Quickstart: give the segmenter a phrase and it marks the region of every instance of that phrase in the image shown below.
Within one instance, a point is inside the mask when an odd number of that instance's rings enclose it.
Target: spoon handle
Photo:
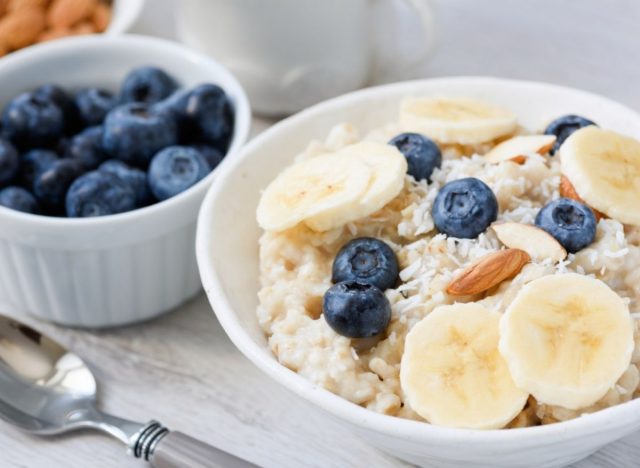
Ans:
[[[180,432],[169,432],[158,441],[149,459],[152,466],[156,468],[244,468],[257,467],[255,465],[191,437]]]

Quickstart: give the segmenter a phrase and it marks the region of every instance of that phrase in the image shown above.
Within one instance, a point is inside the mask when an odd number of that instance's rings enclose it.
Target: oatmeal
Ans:
[[[444,125],[440,114],[428,121],[417,119],[415,112],[445,113],[442,106],[404,105],[400,121],[362,135],[353,124],[338,124],[322,142],[314,141],[297,158],[298,164],[325,158],[335,166],[333,193],[313,193],[315,206],[349,207],[329,218],[295,208],[260,237],[260,281],[258,317],[273,352],[282,364],[339,396],[379,413],[459,427],[520,427],[561,421],[633,399],[640,394],[640,303],[640,230],[632,212],[622,216],[605,216],[596,221],[590,208],[612,214],[627,203],[626,194],[592,193],[588,189],[593,169],[581,158],[564,159],[547,154],[558,150],[555,136],[527,135],[507,112],[485,108],[467,128],[460,124]],[[503,416],[483,424],[434,414],[454,402],[422,398],[425,379],[421,374],[411,381],[405,375],[417,365],[422,373],[436,372],[423,366],[433,349],[420,351],[423,340],[417,338],[406,353],[407,334],[435,310],[442,316],[443,306],[472,303],[496,323],[507,316],[520,317],[518,307],[527,288],[545,286],[540,280],[551,275],[573,287],[575,275],[597,282],[619,299],[619,304],[604,303],[604,315],[591,318],[587,309],[584,322],[604,320],[612,336],[599,335],[587,327],[574,347],[569,337],[556,348],[570,354],[587,340],[596,340],[599,354],[578,361],[584,365],[583,380],[595,379],[592,389],[579,388],[585,398],[557,405],[558,375],[543,375],[538,381],[546,385],[543,389],[531,388],[518,377],[517,343],[510,348],[502,334],[511,325],[491,326],[492,342],[478,343],[478,350],[492,351],[506,380],[500,387],[501,401],[491,402]],[[323,298],[332,285],[333,263],[346,243],[363,237],[383,241],[395,254],[399,267],[397,284],[383,292],[390,306],[390,318],[368,346],[350,336],[342,336],[323,311]],[[374,194],[372,181],[355,202],[339,184],[355,187],[362,183],[359,174],[340,174],[336,153],[360,161],[355,149],[374,151],[407,130],[422,133],[438,143],[442,158],[431,168],[407,156],[408,166],[392,163],[373,180],[380,183]],[[435,211],[438,195],[458,180],[478,180],[497,202],[495,215],[486,202],[477,223],[454,226]],[[449,287],[464,271],[492,253],[513,247],[527,257],[512,273],[480,291],[454,292]],[[585,225],[568,239],[545,223],[544,210],[556,210],[549,216],[568,211]],[[607,352],[615,353],[615,365],[609,369],[595,368],[597,360]],[[560,192],[562,174],[568,176],[578,193],[572,197]],[[475,338],[484,325],[467,330],[468,316],[464,311],[462,331]],[[470,104],[455,102],[457,119],[464,121]],[[376,210],[372,200],[379,201],[393,190],[393,196]],[[401,169],[405,174],[394,188],[391,179]],[[521,141],[499,145],[517,133]],[[477,378],[496,379],[495,365],[492,373]],[[549,357],[560,366],[564,357]],[[408,353],[427,353],[410,359]],[[559,133],[559,140],[568,137],[569,132]],[[476,375],[467,369],[465,379]],[[428,175],[415,178],[416,170]],[[446,234],[449,228],[461,236]],[[599,384],[608,384],[602,392]]]

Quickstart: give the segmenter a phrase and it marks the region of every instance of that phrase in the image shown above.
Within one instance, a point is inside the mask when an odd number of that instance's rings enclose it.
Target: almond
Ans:
[[[7,3],[7,10],[12,11],[25,8],[29,8],[33,7],[38,8],[43,10],[49,5],[49,0],[6,0],[2,3]]]
[[[95,27],[98,32],[104,32],[110,24],[111,18],[111,7],[104,3],[99,3],[96,7],[91,18],[92,21]]]
[[[48,29],[41,33],[37,38],[37,42],[44,42],[52,40],[58,39],[72,35],[72,31],[67,28],[60,28],[58,29]]]
[[[48,12],[47,19],[49,25],[54,29],[70,27],[86,19],[90,18],[98,4],[98,0],[53,0]]]
[[[8,49],[13,50],[27,46],[35,42],[40,33],[45,29],[45,14],[41,9],[35,8],[26,8],[13,11],[3,17],[0,21],[0,43],[6,45]]]
[[[88,21],[84,21],[77,24],[71,29],[72,35],[80,35],[93,34],[97,32],[95,26],[92,22]]]
[[[485,154],[484,159],[491,163],[498,163],[509,160],[518,164],[523,164],[530,153],[546,154],[552,147],[556,140],[556,137],[552,135],[523,135],[513,137],[498,144]]]
[[[565,176],[561,175],[559,190],[561,197],[572,199],[581,203],[587,206],[590,206],[579,196],[570,180]],[[593,211],[596,221],[600,221],[600,219],[607,218],[603,213],[591,207],[588,207]]]
[[[561,175],[559,190],[561,197],[568,198],[578,201],[582,202],[582,200],[577,193],[573,185],[567,177],[563,175]]]
[[[492,227],[498,238],[506,247],[511,248],[520,249],[526,252],[533,260],[542,261],[549,259],[555,263],[559,262],[567,257],[567,252],[555,238],[545,231],[535,226],[526,224],[511,222],[493,224]]]
[[[486,291],[515,276],[531,259],[529,255],[524,251],[519,249],[506,249],[491,253],[482,257],[477,261],[466,268],[454,278],[446,288],[447,294],[455,296],[463,296],[479,294]]]

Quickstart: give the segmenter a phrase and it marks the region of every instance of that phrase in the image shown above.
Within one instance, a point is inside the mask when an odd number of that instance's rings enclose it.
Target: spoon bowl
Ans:
[[[97,385],[94,376],[83,360],[51,339],[28,326],[5,316],[0,316],[0,418],[21,429],[38,435],[53,435],[83,428],[94,428],[101,429],[113,435],[125,443],[130,443],[131,438],[145,426],[101,413],[96,408]]]
[[[10,423],[24,430],[40,434],[56,434],[69,429],[69,415],[79,408],[90,408],[95,404],[96,394],[96,382],[91,372],[81,359],[52,340],[29,327],[7,317],[0,317],[0,393],[3,397],[0,401],[0,417]]]
[[[171,432],[155,420],[143,424],[116,417],[99,411],[96,406],[97,384],[92,372],[82,359],[56,342],[32,328],[13,319],[0,315],[0,418],[24,431],[40,435],[54,435],[85,428],[96,429],[108,433],[127,445],[130,453],[137,458],[143,458],[157,468],[200,467],[250,467],[254,465],[179,432]]]

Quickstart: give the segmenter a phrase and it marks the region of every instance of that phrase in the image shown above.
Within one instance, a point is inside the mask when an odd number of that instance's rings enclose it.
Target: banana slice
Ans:
[[[258,223],[264,229],[270,231],[280,231],[294,226],[302,222],[315,231],[326,231],[367,216],[380,209],[400,193],[403,187],[407,169],[406,159],[394,146],[370,142],[363,142],[347,146],[336,152],[321,155],[295,164],[284,170],[267,188],[263,194],[258,207],[257,214]]]
[[[632,321],[626,303],[602,281],[582,275],[572,273],[560,275],[550,275],[535,280],[524,286],[510,305],[500,322],[500,352],[507,362],[512,376],[517,385],[531,393],[539,402],[574,409],[584,408],[594,403],[604,396],[628,367],[634,346]]]
[[[266,189],[262,195],[257,211],[257,219],[260,226],[267,231],[281,231],[292,227],[312,216],[323,214],[332,216],[337,221],[349,218],[351,211],[358,208],[360,198],[369,188],[372,170],[358,158],[343,158],[341,153],[320,156],[294,164],[283,171]]]
[[[626,224],[640,226],[640,142],[632,138],[610,131],[603,130],[595,126],[588,126],[573,133],[560,147],[561,171],[570,180],[579,196],[591,207]]]
[[[520,223],[510,222],[504,223],[496,223],[491,226],[500,241],[508,248],[524,250],[534,261],[542,261],[549,259],[554,263],[561,261],[567,257],[567,252],[557,240],[545,231],[535,226]]]
[[[401,362],[400,381],[410,407],[432,424],[459,428],[492,429],[504,427],[523,409],[529,393],[516,387],[509,373],[506,363],[498,351],[500,314],[489,310],[477,303],[439,306],[412,328],[405,340],[405,347]]]
[[[361,204],[364,210],[368,211],[367,215],[380,209],[395,197],[403,188],[408,166],[406,158],[395,146],[371,142],[361,142],[346,149],[344,153],[358,158],[372,169],[373,179],[361,200]]]
[[[510,160],[519,164],[523,164],[527,156],[534,153],[541,154],[547,153],[553,146],[556,140],[555,135],[524,135],[511,138],[500,143],[491,149],[484,157],[487,162],[496,164],[505,161]]]
[[[513,133],[517,127],[516,116],[510,111],[478,100],[461,98],[443,98],[424,97],[420,98],[407,98],[401,103],[400,122],[403,129],[424,134],[442,143],[476,144],[486,142]]]
[[[350,206],[348,210],[337,214],[335,210],[328,210],[307,218],[304,223],[315,231],[324,231],[344,225],[348,222],[363,218],[379,210],[399,194],[403,187],[408,166],[406,159],[398,149],[391,145],[372,142],[361,142],[343,148],[335,154],[346,160],[348,159],[358,161],[370,169],[371,177],[367,188],[359,197],[355,206]]]

